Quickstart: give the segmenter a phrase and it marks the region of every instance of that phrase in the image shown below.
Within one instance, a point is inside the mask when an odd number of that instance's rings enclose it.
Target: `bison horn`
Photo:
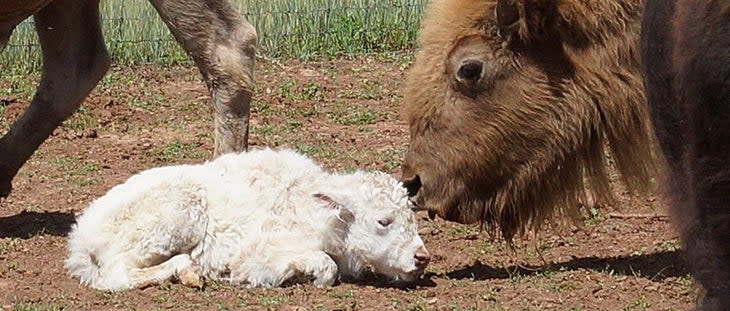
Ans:
[[[499,0],[495,8],[495,12],[497,24],[501,34],[505,34],[503,33],[508,32],[510,27],[519,21],[520,16],[518,4],[518,0]]]

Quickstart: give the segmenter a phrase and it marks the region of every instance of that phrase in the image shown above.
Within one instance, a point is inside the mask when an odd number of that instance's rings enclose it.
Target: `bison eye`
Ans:
[[[392,222],[392,220],[387,218],[385,219],[378,220],[378,223],[383,227],[388,227]]]
[[[473,82],[477,81],[481,78],[483,67],[482,62],[477,60],[467,60],[462,63],[458,70],[456,74],[457,78],[462,81],[469,81]]]

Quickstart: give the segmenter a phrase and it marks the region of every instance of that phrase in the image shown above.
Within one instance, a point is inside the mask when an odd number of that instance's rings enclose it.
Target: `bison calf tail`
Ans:
[[[98,277],[100,268],[95,255],[92,250],[87,247],[88,244],[81,242],[77,232],[76,231],[76,226],[75,224],[69,236],[69,256],[65,261],[64,265],[70,275],[75,278],[79,279],[82,284],[89,285]]]

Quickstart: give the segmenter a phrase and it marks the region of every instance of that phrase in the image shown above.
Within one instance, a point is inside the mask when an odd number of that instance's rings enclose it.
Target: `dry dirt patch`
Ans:
[[[114,68],[79,111],[61,126],[19,173],[12,196],[0,203],[0,307],[9,310],[227,310],[250,309],[294,310],[688,310],[697,292],[683,262],[676,235],[665,218],[639,217],[615,218],[611,214],[665,214],[665,208],[653,198],[636,198],[622,191],[620,203],[587,212],[581,227],[545,231],[536,239],[518,241],[515,251],[509,251],[504,243],[471,226],[463,226],[421,216],[422,235],[435,257],[424,280],[405,288],[371,277],[359,283],[344,283],[327,290],[303,286],[269,290],[232,288],[223,284],[209,284],[201,291],[167,283],[156,287],[122,293],[106,293],[85,288],[66,276],[61,264],[65,257],[66,235],[77,211],[114,185],[141,170],[160,165],[201,162],[212,156],[211,118],[207,93],[194,68],[144,66],[129,68]],[[306,152],[331,169],[346,170],[361,168],[384,170],[397,175],[407,140],[407,129],[400,116],[400,87],[409,58],[386,59],[367,58],[321,62],[262,63],[257,70],[258,88],[252,107],[251,145],[258,146],[285,146]],[[0,132],[4,130],[28,104],[35,77],[11,76],[0,77]]]

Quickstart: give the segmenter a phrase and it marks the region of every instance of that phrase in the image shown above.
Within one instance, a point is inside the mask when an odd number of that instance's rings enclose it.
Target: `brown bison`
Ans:
[[[420,47],[405,84],[405,109],[410,128],[410,144],[403,166],[403,177],[416,203],[447,219],[467,223],[482,221],[493,227],[498,227],[507,239],[534,229],[558,211],[575,212],[579,202],[588,195],[606,201],[611,194],[604,145],[627,184],[634,189],[646,189],[654,169],[648,115],[640,76],[638,48],[643,1],[637,0],[492,1],[470,0],[434,0],[426,10],[419,39]]]
[[[434,0],[426,11],[420,35],[420,48],[405,85],[405,110],[412,138],[403,165],[403,178],[415,203],[445,218],[464,223],[482,222],[499,229],[506,239],[537,229],[556,213],[575,213],[588,195],[605,201],[611,198],[607,168],[612,161],[628,187],[643,193],[660,168],[647,106],[640,64],[640,47],[644,0]],[[695,276],[708,291],[704,306],[717,311],[730,305],[730,209],[730,38],[730,5],[722,1],[680,0],[675,15],[673,1],[655,0],[648,2],[643,52],[649,98],[661,145],[671,169],[670,179],[675,181],[671,189],[683,238],[695,267]]]
[[[0,50],[6,45],[13,30],[21,21],[33,15],[43,54],[43,70],[40,84],[29,108],[0,140],[0,198],[10,194],[12,179],[20,168],[47,137],[68,117],[72,114],[108,70],[110,60],[103,41],[99,20],[98,0],[3,0],[0,9]],[[253,83],[254,52],[256,41],[256,31],[227,0],[182,0],[178,1],[150,0],[153,5],[176,39],[193,59],[202,74],[212,96],[215,115],[215,154],[246,150],[247,142],[249,108]]]
[[[647,2],[642,32],[641,56],[647,97],[656,134],[669,168],[667,182],[671,208],[680,231],[685,249],[695,277],[705,290],[704,298],[700,304],[701,310],[728,310],[730,306],[730,2],[719,0],[651,0]]]

